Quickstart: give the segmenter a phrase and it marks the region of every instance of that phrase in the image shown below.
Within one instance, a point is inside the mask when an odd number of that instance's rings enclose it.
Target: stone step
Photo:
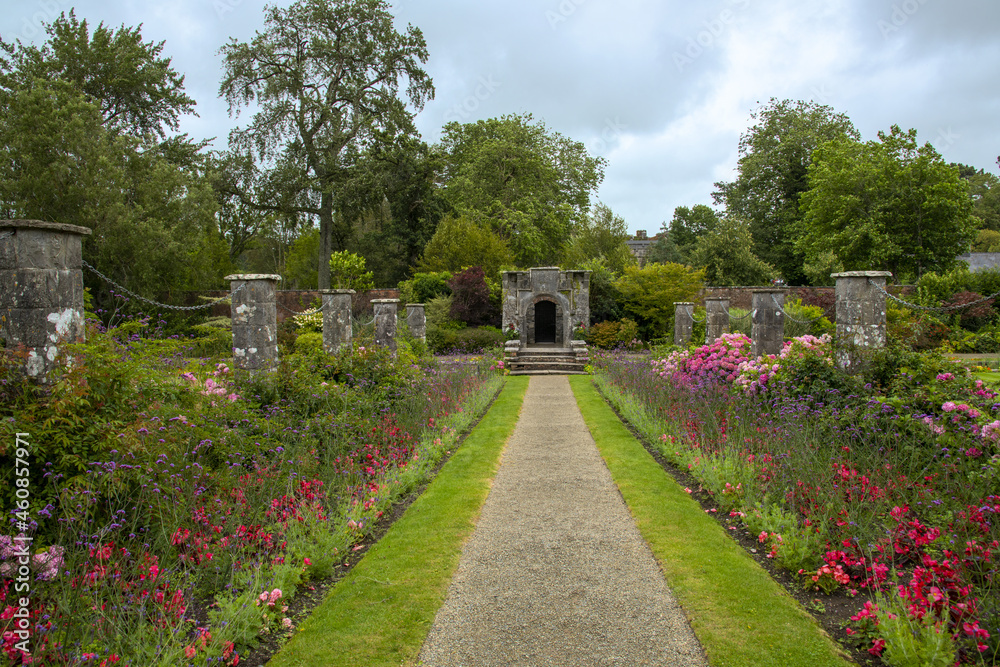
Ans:
[[[585,365],[573,363],[514,363],[508,365],[511,371],[537,370],[544,371],[557,371],[561,372],[574,371],[584,372]]]
[[[557,356],[518,355],[513,357],[507,357],[506,361],[511,362],[527,362],[531,363],[538,362],[544,363],[549,362],[582,363],[589,363],[589,357],[577,357],[573,355]]]
[[[570,371],[542,370],[518,370],[509,372],[511,376],[551,375],[587,375],[586,371],[580,371],[576,370]]]

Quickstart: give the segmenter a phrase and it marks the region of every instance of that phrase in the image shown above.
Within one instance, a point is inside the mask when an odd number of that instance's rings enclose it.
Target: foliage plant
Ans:
[[[487,324],[499,324],[499,312],[491,300],[489,288],[482,268],[478,266],[473,266],[455,274],[448,282],[452,295],[452,302],[449,314],[453,319],[464,322],[471,326],[479,326]]]
[[[270,373],[241,373],[225,359],[190,356],[197,345],[184,337],[163,338],[149,321],[138,320],[105,330],[92,324],[85,344],[70,347],[71,364],[45,385],[24,381],[12,352],[4,354],[0,431],[0,503],[17,508],[14,481],[15,433],[28,433],[30,502],[0,528],[0,664],[24,664],[15,633],[17,542],[31,538],[31,588],[30,615],[32,664],[238,664],[264,637],[285,638],[296,630],[287,610],[301,586],[334,573],[393,503],[423,483],[446,451],[453,449],[459,432],[500,385],[502,372],[495,357],[465,358],[443,363],[416,356],[404,340],[397,354],[360,345],[332,356],[303,341]]]

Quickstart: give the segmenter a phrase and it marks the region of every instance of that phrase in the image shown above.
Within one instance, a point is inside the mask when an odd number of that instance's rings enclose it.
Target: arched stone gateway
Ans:
[[[586,361],[586,347],[583,341],[573,341],[573,332],[576,327],[589,325],[589,271],[562,271],[557,267],[538,267],[525,271],[512,271],[503,273],[503,327],[505,332],[518,331],[518,339],[508,342],[506,352],[514,373],[521,371],[572,372],[583,369],[580,360]]]

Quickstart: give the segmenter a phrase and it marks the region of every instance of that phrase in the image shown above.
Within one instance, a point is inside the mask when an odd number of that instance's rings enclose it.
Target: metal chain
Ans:
[[[278,307],[279,307],[286,311],[295,315],[311,315],[319,313],[323,311],[324,307],[322,305],[319,307],[304,311],[295,311],[285,306],[280,303],[277,303]]]
[[[180,311],[190,311],[209,308],[222,302],[231,299],[233,295],[240,291],[248,283],[244,282],[241,284],[227,296],[195,306],[179,306],[160,303],[137,294],[120,285],[109,278],[85,261],[82,261],[82,265],[111,285],[132,297],[155,306]]]
[[[14,231],[9,231],[1,233],[0,234],[0,239],[3,239],[14,235]]]
[[[919,310],[939,312],[948,312],[968,308],[991,300],[1000,295],[1000,291],[972,302],[951,306],[940,306],[936,307],[924,306],[909,303],[891,294],[869,277],[868,282],[884,295],[888,298],[908,308]]]
[[[363,322],[356,318],[352,318],[352,324],[361,327],[365,327],[370,325],[375,322],[375,318],[373,315],[372,319],[366,322]]]
[[[743,320],[748,318],[752,316],[752,311],[747,311],[744,315],[740,316],[734,316],[730,310],[726,309],[725,311],[728,317],[732,320],[733,319],[738,320]]]
[[[690,316],[693,322],[698,323],[703,323],[707,321],[707,315],[699,319],[695,317],[694,318],[693,312]]]
[[[797,323],[807,325],[811,325],[826,316],[825,313],[817,317],[810,320],[800,320],[791,315],[782,305],[778,303],[776,298],[773,293],[771,297],[776,307],[789,319]]]

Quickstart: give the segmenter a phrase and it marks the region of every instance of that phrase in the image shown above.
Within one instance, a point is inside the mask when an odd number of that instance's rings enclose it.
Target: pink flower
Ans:
[[[956,409],[956,405],[953,401],[948,401],[941,405],[943,411],[947,412],[951,412]]]

